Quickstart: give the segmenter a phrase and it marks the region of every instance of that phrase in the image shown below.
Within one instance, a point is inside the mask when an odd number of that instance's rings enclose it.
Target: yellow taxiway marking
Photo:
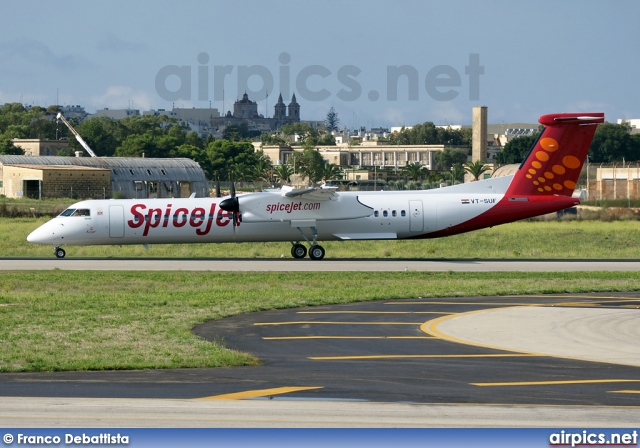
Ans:
[[[320,389],[323,387],[279,387],[281,388],[276,388],[256,390],[225,394],[207,397],[199,398],[196,400],[238,400],[263,397],[282,394],[300,391],[309,390]]]
[[[590,301],[568,302],[564,302],[552,301],[544,303],[530,303],[510,302],[506,301],[502,302],[459,302],[451,301],[445,302],[425,301],[405,302],[407,301],[389,302],[384,304],[391,305],[397,304],[404,305],[467,305],[490,306],[577,306],[595,306],[612,302],[639,302],[640,299],[636,298],[595,297],[577,297],[573,296],[569,297],[557,296],[515,296],[519,298],[528,297],[538,299],[550,298],[551,299],[557,299],[562,298],[570,300],[591,299]]]
[[[640,390],[617,390],[615,391],[608,391],[611,393],[615,393],[632,394],[640,394]]]
[[[479,347],[484,348],[505,351],[532,356],[536,355],[536,354],[532,353],[508,349],[501,347],[478,343],[454,337],[439,331],[437,327],[442,323],[448,321],[457,317],[462,316],[491,312],[492,310],[487,310],[483,309],[481,310],[475,310],[454,315],[443,316],[438,318],[433,319],[423,323],[420,328],[424,333],[439,339],[454,343]],[[546,356],[538,354],[536,356]]]
[[[266,326],[289,325],[305,325],[310,324],[314,325],[318,324],[325,325],[422,325],[424,322],[344,322],[322,321],[293,321],[291,322],[264,322],[254,323],[254,326]]]
[[[351,311],[301,311],[296,314],[422,314],[428,314],[445,315],[454,314],[456,313],[448,312],[425,311],[421,312],[401,311]]]
[[[404,302],[398,301],[400,302],[390,302],[385,304],[390,305],[394,305],[398,304],[403,305],[466,305],[489,306],[546,306],[555,304],[556,303],[526,303],[500,302]]]
[[[471,385],[483,387],[500,387],[523,386],[552,385],[561,385],[586,384],[620,383],[640,382],[640,380],[622,379],[603,379],[599,380],[574,380],[552,381],[526,382],[507,382],[485,383],[470,383]]]
[[[292,336],[270,337],[263,337],[262,340],[285,340],[308,339],[432,339],[432,336],[424,335],[426,336]]]
[[[334,356],[308,357],[312,360],[350,360],[373,359],[431,359],[454,358],[493,358],[516,357],[530,357],[534,355],[526,354],[452,354],[450,355],[373,355],[351,356]]]
[[[508,298],[521,298],[525,297],[534,298],[553,298],[576,299],[606,300],[619,301],[630,301],[639,300],[640,297],[633,298],[631,297],[602,296],[584,295],[519,295],[513,296],[502,296]]]

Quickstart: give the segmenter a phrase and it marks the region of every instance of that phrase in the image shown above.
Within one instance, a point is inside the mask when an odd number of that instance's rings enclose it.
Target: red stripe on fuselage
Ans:
[[[526,197],[518,196],[504,196],[495,206],[483,213],[463,223],[433,232],[411,237],[408,239],[418,239],[443,237],[494,226],[532,217],[555,212],[578,205],[580,203],[579,199],[565,196],[530,196]]]

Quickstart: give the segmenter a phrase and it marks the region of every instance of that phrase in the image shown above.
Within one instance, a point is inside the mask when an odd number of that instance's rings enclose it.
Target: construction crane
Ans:
[[[58,113],[56,118],[64,123],[74,135],[76,139],[81,145],[91,156],[92,157],[97,157],[96,155],[89,146],[82,138],[79,134],[72,126],[64,117],[62,113]]]

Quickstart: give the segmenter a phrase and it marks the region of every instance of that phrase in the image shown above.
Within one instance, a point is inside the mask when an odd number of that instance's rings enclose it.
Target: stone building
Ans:
[[[132,198],[188,197],[193,194],[197,197],[209,197],[208,183],[203,171],[197,163],[189,159],[124,158],[44,157],[16,156],[6,155],[0,157],[0,194],[10,197],[28,197],[36,199],[58,197],[79,199]]]
[[[12,141],[15,146],[22,148],[25,156],[57,156],[61,151],[66,155],[70,155],[71,151],[67,140],[52,140],[30,139],[13,139]]]

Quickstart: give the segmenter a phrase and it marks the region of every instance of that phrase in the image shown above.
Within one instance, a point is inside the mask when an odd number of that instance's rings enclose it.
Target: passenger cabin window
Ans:
[[[379,211],[375,210],[377,211],[374,211],[374,217],[378,217],[379,215]]]
[[[396,210],[393,210],[392,213],[392,217],[396,217],[397,215]]]
[[[383,216],[386,217],[388,216],[388,211],[386,210],[383,211]]]
[[[405,210],[401,210],[401,216],[404,217],[406,216],[406,214]]]

